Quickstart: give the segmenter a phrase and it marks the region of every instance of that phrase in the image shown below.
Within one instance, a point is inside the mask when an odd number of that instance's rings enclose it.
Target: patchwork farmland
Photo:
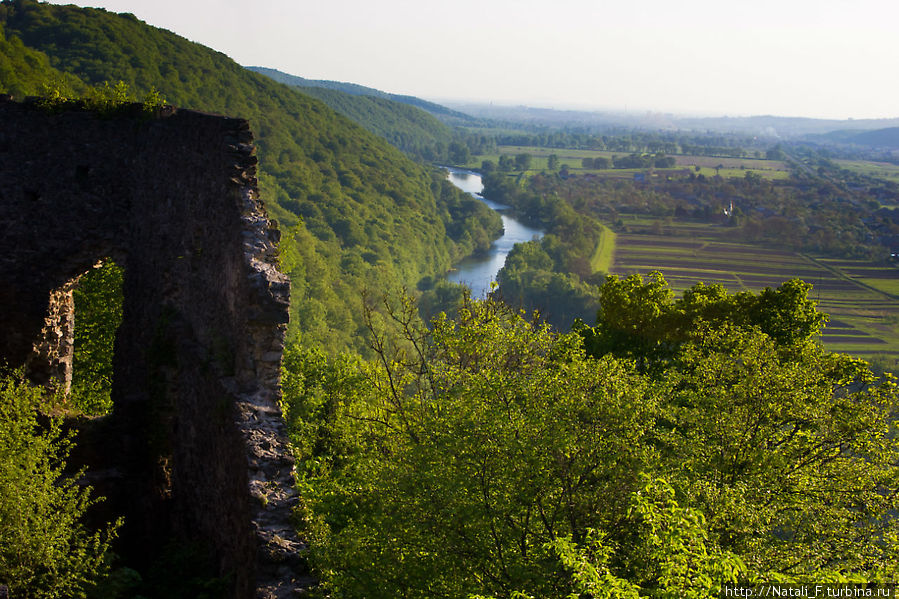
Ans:
[[[700,281],[710,284],[718,283],[732,292],[761,290],[766,287],[776,288],[786,280],[798,277],[814,285],[810,296],[818,302],[819,309],[830,315],[830,321],[824,330],[823,341],[830,349],[862,356],[881,354],[899,355],[899,269],[886,265],[879,266],[863,261],[833,259],[727,241],[727,228],[700,226],[689,232],[690,238],[652,234],[648,231],[617,234],[612,273],[622,275],[660,270],[675,292],[680,292]],[[676,233],[688,233],[676,225]]]
[[[549,170],[548,157],[554,154],[558,159],[560,165],[565,164],[574,174],[589,174],[605,178],[631,179],[637,173],[645,173],[648,169],[643,168],[627,169],[586,169],[581,166],[584,158],[604,158],[611,159],[615,156],[626,156],[629,152],[600,150],[546,148],[531,146],[500,146],[497,153],[472,156],[466,167],[474,169],[480,168],[483,160],[490,160],[496,163],[502,155],[513,156],[520,154],[527,154],[531,156],[531,165],[527,172],[536,173]],[[743,178],[747,171],[751,171],[766,179],[786,179],[789,175],[789,169],[783,161],[769,160],[753,158],[729,158],[709,156],[679,155],[672,155],[676,162],[676,167],[651,169],[655,175],[668,175],[689,173],[702,174],[708,177],[719,175],[725,178]]]

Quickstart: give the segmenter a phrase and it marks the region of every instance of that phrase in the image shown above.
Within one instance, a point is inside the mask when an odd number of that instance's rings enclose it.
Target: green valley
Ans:
[[[499,277],[508,281],[505,297],[530,309],[538,309],[564,330],[576,317],[590,323],[604,275],[661,272],[676,290],[684,290],[698,282],[719,283],[734,291],[759,291],[798,276],[813,284],[821,309],[832,315],[832,324],[824,330],[823,342],[831,349],[861,355],[893,369],[899,352],[899,332],[895,325],[899,310],[894,282],[899,274],[889,255],[899,232],[891,210],[899,189],[889,177],[890,170],[867,163],[828,160],[806,149],[787,158],[781,150],[769,150],[769,159],[678,154],[668,157],[674,166],[634,168],[620,161],[632,157],[602,150],[501,146],[499,155],[476,156],[470,164],[482,161],[488,198],[514,206],[520,215],[560,229],[558,239],[569,248],[560,259],[555,235],[542,240],[542,255],[556,256],[549,262],[531,258],[528,267],[511,260]],[[559,215],[569,210],[581,218],[580,227],[594,219],[615,231],[614,250],[600,269],[598,257],[607,243],[577,240],[584,234],[563,225]],[[548,291],[549,276],[556,281],[553,292]],[[600,170],[592,161],[603,160]]]
[[[700,119],[487,105],[469,115],[428,101],[350,83],[305,79],[275,69],[243,66],[229,56],[144,22],[141,15],[27,0],[0,0],[0,93],[31,101],[3,105],[37,116],[18,139],[0,130],[0,154],[13,175],[29,163],[39,179],[48,145],[81,156],[83,133],[104,124],[105,165],[129,144],[122,172],[146,156],[147,141],[131,132],[172,122],[166,141],[186,128],[166,115],[236,123],[185,109],[247,119],[255,146],[225,128],[225,186],[186,187],[185,213],[182,236],[164,245],[166,262],[149,248],[165,227],[146,227],[120,254],[149,258],[144,280],[128,288],[128,263],[99,262],[30,315],[43,339],[20,335],[27,360],[66,362],[41,343],[48,336],[71,348],[71,390],[49,376],[36,388],[25,364],[0,364],[0,597],[110,599],[309,597],[352,599],[713,599],[732,585],[899,584],[899,387],[893,374],[899,360],[899,155],[882,143],[894,141],[893,121],[871,121],[876,132],[826,134],[828,122],[776,117]],[[482,299],[444,277],[464,257],[488,251],[509,215],[530,227],[505,257],[491,292]],[[253,231],[205,219],[221,204],[222,188],[242,199],[260,197],[281,235],[270,230],[257,201]],[[334,18],[346,27],[345,47],[376,16],[383,44],[398,16],[374,4]],[[91,169],[72,162],[46,215],[96,192],[86,184]],[[447,163],[479,173],[487,204],[456,188],[445,176]],[[11,176],[17,204],[0,190],[11,215],[35,210],[42,195]],[[49,236],[25,214],[17,231],[36,231],[11,279],[30,266]],[[53,119],[69,108],[83,126],[65,146]],[[128,485],[139,490],[133,513],[104,506],[97,494],[122,502]],[[179,215],[139,178],[143,204]],[[24,162],[16,151],[37,129],[47,134]],[[130,210],[135,200],[115,196],[94,213]],[[127,213],[114,227],[130,235],[148,221]],[[143,315],[133,289],[162,291]],[[432,25],[424,18],[404,42],[417,45]],[[4,305],[21,305],[15,284],[0,288]],[[497,80],[513,70],[499,55],[488,73]],[[200,248],[195,221],[218,234]],[[250,284],[243,277],[242,259],[261,265]],[[141,538],[183,533],[145,550]],[[107,118],[117,109],[134,110],[134,120]],[[147,521],[136,533],[120,515]],[[189,155],[207,157],[206,137]],[[15,313],[0,334],[13,339]],[[458,51],[471,40],[459,35],[449,50]],[[251,6],[253,22],[270,7]]]

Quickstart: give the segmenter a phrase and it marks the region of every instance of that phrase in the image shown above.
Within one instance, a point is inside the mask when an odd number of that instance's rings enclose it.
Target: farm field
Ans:
[[[766,287],[775,288],[787,280],[798,277],[814,285],[810,296],[818,302],[818,308],[831,316],[823,334],[823,342],[829,349],[866,357],[881,354],[899,357],[899,270],[889,265],[879,266],[864,261],[840,260],[726,241],[726,228],[709,225],[678,223],[668,228],[686,236],[657,235],[638,227],[630,227],[631,232],[617,234],[612,273],[622,275],[660,270],[674,290],[678,293],[700,281],[720,284],[732,292],[761,290]]]
[[[787,179],[790,174],[789,169],[783,161],[745,158],[725,158],[708,156],[674,155],[678,167],[692,167],[694,171],[699,167],[698,172],[708,177],[718,174],[723,177],[728,178],[744,177],[746,171],[752,171],[767,179]]]
[[[865,161],[835,160],[836,163],[841,167],[856,173],[899,183],[899,165],[889,163]]]
[[[609,272],[611,267],[614,256],[616,235],[612,230],[604,226],[598,243],[590,260],[590,264],[593,272]]]
[[[563,149],[526,146],[499,146],[499,153],[474,156],[465,166],[469,168],[480,168],[482,161],[487,160],[498,162],[500,155],[514,155],[526,153],[532,156],[532,164],[528,172],[540,172],[548,169],[548,156],[552,154],[558,156],[560,166],[567,164],[571,171],[578,174],[590,173],[599,176],[617,178],[632,178],[634,173],[646,171],[643,169],[582,169],[582,159],[587,158],[622,156],[628,153],[594,150]],[[789,170],[782,161],[777,161],[748,158],[727,158],[708,156],[674,155],[677,167],[666,169],[654,169],[655,173],[664,174],[684,173],[691,172],[709,177],[717,175],[727,178],[743,178],[748,169],[765,178],[772,179],[785,179],[789,177]]]

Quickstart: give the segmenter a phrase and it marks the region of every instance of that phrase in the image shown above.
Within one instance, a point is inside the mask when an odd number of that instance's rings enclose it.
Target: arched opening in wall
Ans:
[[[116,333],[122,319],[124,269],[110,258],[105,258],[80,277],[74,291],[74,319],[72,377],[69,404],[73,410],[88,416],[101,416],[110,413],[112,409],[111,395],[113,372],[113,359]]]
[[[0,133],[13,152],[0,152],[0,230],[0,359],[29,381],[51,391],[33,399],[42,413],[58,417],[75,444],[66,463],[106,501],[93,505],[86,516],[92,523],[125,520],[112,551],[144,578],[139,587],[119,596],[172,597],[223,596],[236,598],[281,594],[298,572],[301,545],[290,519],[297,502],[280,402],[279,367],[289,309],[289,281],[277,268],[277,239],[256,189],[256,162],[247,121],[167,108],[153,119],[128,113],[99,116],[77,108],[53,113],[0,98]],[[198,576],[175,567],[192,561],[166,547],[169,541],[200,544],[211,566]],[[91,266],[106,255],[127,269],[121,291],[116,276]],[[157,579],[163,576],[196,586],[189,592],[175,592]],[[72,409],[58,409],[54,388],[67,390]],[[227,592],[210,592],[210,579],[220,579]],[[111,408],[111,394],[116,404],[108,416],[80,417],[80,413],[102,414]],[[29,521],[41,526],[52,518],[36,517]],[[92,293],[95,276],[99,293]]]

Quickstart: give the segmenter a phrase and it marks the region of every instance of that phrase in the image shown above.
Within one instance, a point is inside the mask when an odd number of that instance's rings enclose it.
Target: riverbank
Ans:
[[[525,225],[512,214],[510,206],[487,200],[480,195],[483,187],[481,175],[473,171],[448,167],[443,167],[448,173],[447,178],[452,184],[476,198],[498,213],[503,220],[504,234],[495,240],[488,251],[467,257],[455,265],[453,270],[447,274],[446,279],[452,282],[466,285],[470,288],[474,297],[485,297],[491,290],[491,284],[495,282],[498,273],[515,244],[542,238],[545,233],[542,229]]]

